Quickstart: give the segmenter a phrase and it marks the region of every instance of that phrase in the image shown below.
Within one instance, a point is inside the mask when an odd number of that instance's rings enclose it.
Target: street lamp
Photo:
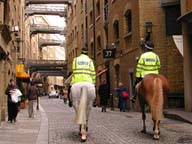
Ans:
[[[146,34],[147,34],[146,37],[146,41],[149,41],[150,40],[150,36],[152,32],[152,28],[153,26],[152,22],[145,22]]]

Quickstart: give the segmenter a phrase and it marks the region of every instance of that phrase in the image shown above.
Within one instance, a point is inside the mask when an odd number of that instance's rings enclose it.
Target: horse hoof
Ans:
[[[146,133],[146,130],[141,130],[141,133]]]
[[[81,142],[86,142],[87,138],[86,139],[86,135],[82,135],[81,138]]]
[[[153,138],[155,140],[159,140],[160,136],[158,135],[154,135]]]

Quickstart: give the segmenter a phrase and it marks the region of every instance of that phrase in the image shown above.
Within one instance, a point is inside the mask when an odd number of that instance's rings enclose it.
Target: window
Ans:
[[[120,21],[116,20],[113,25],[114,32],[115,38],[116,39],[120,38],[119,37],[119,22]]]
[[[176,22],[177,18],[181,15],[181,12],[180,5],[176,5],[174,6],[170,6],[165,8],[166,16],[166,34],[169,35],[181,35],[181,24]]]
[[[107,23],[108,21],[108,0],[105,0],[104,7],[104,22]]]
[[[84,36],[84,25],[82,23],[81,28],[81,37],[83,40]]]
[[[126,28],[126,33],[128,33],[132,31],[132,17],[131,10],[127,10],[125,14],[125,18]]]
[[[81,0],[81,11],[83,11],[83,0]]]
[[[100,0],[98,0],[96,4],[96,10],[97,8],[96,15],[97,17],[100,16]]]
[[[93,43],[92,41],[90,45],[91,51],[91,58],[95,57],[94,56],[94,48]]]
[[[99,35],[97,38],[97,48],[98,50],[101,49],[101,37]]]
[[[90,21],[89,19],[90,26],[93,22],[93,12],[91,10],[90,15]]]

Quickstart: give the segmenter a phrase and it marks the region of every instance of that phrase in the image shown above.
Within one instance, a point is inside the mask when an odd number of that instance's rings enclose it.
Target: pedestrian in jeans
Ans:
[[[127,105],[128,97],[124,97],[123,94],[125,91],[128,95],[128,90],[127,89],[122,82],[119,82],[119,85],[117,89],[116,87],[117,94],[119,99],[119,103],[118,106],[121,112],[125,112],[125,111],[127,107]]]
[[[12,78],[10,81],[10,84],[7,86],[5,94],[9,97],[7,98],[8,104],[8,121],[12,123],[13,121],[16,122],[16,118],[18,113],[18,103],[14,103],[11,98],[11,94],[13,93],[16,88],[17,90],[17,87],[14,80]]]
[[[38,90],[34,82],[31,82],[31,83],[28,90],[28,95],[29,105],[28,106],[29,118],[33,118],[32,117],[34,118],[34,106],[33,108],[34,101],[36,101],[38,93]]]

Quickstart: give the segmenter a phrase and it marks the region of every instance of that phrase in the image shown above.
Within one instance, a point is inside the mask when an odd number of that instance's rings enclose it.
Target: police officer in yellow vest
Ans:
[[[147,51],[141,55],[138,61],[136,69],[136,80],[135,85],[142,80],[144,76],[150,73],[158,74],[159,72],[160,64],[160,60],[157,54],[153,52],[154,46],[154,45],[152,41],[148,41],[144,44],[144,48],[145,47]],[[136,93],[131,99],[132,102],[134,103],[136,99]]]
[[[91,58],[89,58],[88,53],[88,48],[84,47],[83,49],[82,47],[82,51],[81,55],[75,58],[74,59],[72,65],[72,77],[71,86],[72,84],[71,91],[72,96],[71,94],[72,102],[73,106],[76,112],[76,123],[80,125],[80,129],[81,139],[82,141],[86,141],[88,125],[88,121],[89,113],[93,104],[94,99],[95,101],[96,96],[95,92],[95,88],[96,74],[94,64]],[[82,91],[86,91],[86,96],[82,95]],[[79,114],[82,110],[83,108],[86,112]]]

